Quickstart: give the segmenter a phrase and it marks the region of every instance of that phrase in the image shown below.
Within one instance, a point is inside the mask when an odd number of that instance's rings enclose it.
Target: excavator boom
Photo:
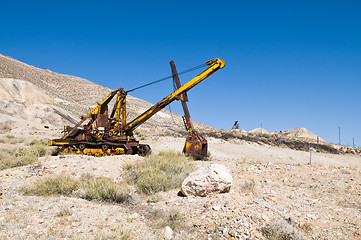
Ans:
[[[218,58],[216,59],[210,60],[206,62],[209,67],[201,73],[192,79],[172,93],[156,104],[147,110],[139,116],[125,126],[124,130],[128,132],[132,131],[150,118],[166,106],[175,100],[183,93],[188,91],[208,77],[217,71],[225,66],[225,62]]]

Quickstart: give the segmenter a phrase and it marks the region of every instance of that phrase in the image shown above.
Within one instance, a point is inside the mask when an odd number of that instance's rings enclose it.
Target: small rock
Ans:
[[[305,222],[300,224],[300,228],[306,231],[311,231],[313,229],[313,225],[312,224],[308,222]]]
[[[295,223],[295,221],[290,217],[284,219],[291,225],[294,225]]]
[[[220,205],[216,205],[215,207],[214,205],[212,209],[215,211],[219,211],[221,208],[221,206]]]
[[[237,231],[233,228],[231,228],[228,232],[228,234],[232,237],[236,238],[237,236]]]
[[[307,214],[306,217],[307,217],[314,220],[318,218],[313,214]]]
[[[223,230],[223,234],[226,238],[229,234],[228,233],[229,230],[226,226]]]
[[[172,239],[173,235],[173,230],[168,226],[167,226],[161,230],[161,234],[165,237],[164,238],[169,240]]]
[[[217,225],[213,222],[211,222],[207,224],[206,228],[207,230],[211,229],[215,229],[213,228]]]
[[[13,207],[13,205],[11,204],[9,205],[6,207],[5,206],[5,210],[11,210]]]

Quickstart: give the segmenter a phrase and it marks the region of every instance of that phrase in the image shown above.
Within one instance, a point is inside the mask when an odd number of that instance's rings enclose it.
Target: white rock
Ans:
[[[164,238],[169,240],[172,239],[173,235],[173,230],[168,226],[167,226],[161,230],[161,234],[165,237]]]
[[[213,206],[213,210],[215,211],[219,211],[221,208],[221,206],[219,205],[215,205],[217,206]]]
[[[223,230],[223,235],[226,236],[228,235],[228,232],[229,230],[226,226]]]
[[[211,164],[207,166],[200,168],[196,171],[190,174],[183,182],[181,189],[182,193],[186,196],[192,195],[195,196],[206,196],[211,193],[222,193],[229,192],[230,188],[231,188],[233,179],[228,170],[226,166],[219,164]]]

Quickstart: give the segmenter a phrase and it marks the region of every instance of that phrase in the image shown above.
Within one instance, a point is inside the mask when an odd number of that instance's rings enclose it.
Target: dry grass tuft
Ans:
[[[43,138],[45,139],[35,139],[30,142],[29,145],[44,145],[44,146],[48,145],[48,143],[49,139],[47,138]]]
[[[22,186],[21,191],[26,195],[38,195],[42,196],[57,195],[70,195],[80,188],[80,181],[77,179],[69,175],[55,175],[57,176],[52,176],[40,179],[28,185]]]
[[[1,149],[0,152],[0,170],[15,167],[27,165],[33,163],[37,161],[37,156],[35,156],[31,153],[28,153],[27,148],[17,148],[15,149]]]
[[[10,125],[6,124],[4,124],[3,126],[2,124],[1,130],[4,132],[8,132],[12,129]]]
[[[127,229],[122,226],[117,226],[117,227],[109,229],[104,229],[97,233],[94,239],[97,240],[126,240],[131,239],[131,231]]]
[[[38,140],[34,140],[30,142],[27,146],[23,146],[14,148],[0,149],[0,170],[4,169],[9,168],[27,165],[36,162],[38,158],[51,154],[52,155],[57,155],[57,152],[54,152],[55,149],[50,150],[47,144],[48,139],[42,139]],[[24,142],[24,138],[17,138],[12,135],[8,135],[4,138],[1,138],[0,141],[2,143],[6,143],[15,144]]]
[[[305,239],[305,238],[301,232],[295,227],[286,221],[284,220],[278,220],[280,221],[273,222],[266,225],[262,230],[263,233],[267,239],[272,240],[291,240],[289,239],[296,240],[300,240]]]
[[[81,197],[88,200],[93,200],[93,199],[102,201],[106,201],[120,203],[126,202],[129,203],[131,199],[131,190],[129,186],[124,182],[114,182],[112,179],[104,177],[95,177],[88,175],[81,177],[81,182],[80,191],[83,195]]]
[[[251,191],[254,195],[256,192],[256,182],[253,180],[249,181],[247,181],[243,184],[241,188],[243,192],[250,193]]]
[[[168,226],[172,228],[173,230],[180,231],[189,230],[189,227],[186,222],[184,213],[183,213],[177,209],[173,208],[172,208],[168,210],[157,209],[153,209],[147,210],[144,215],[149,220],[151,227],[158,229],[164,228],[164,227]]]
[[[58,195],[73,196],[83,198],[89,200],[95,200],[119,203],[129,203],[131,199],[131,188],[124,182],[119,183],[114,181],[110,178],[102,177],[96,177],[89,175],[84,176],[79,179],[67,174],[61,175],[51,176],[43,178],[24,186],[20,189],[23,194],[28,195],[38,195],[43,196]]]
[[[67,209],[63,209],[59,211],[56,215],[58,217],[65,217],[73,215],[71,214],[73,213],[69,210]]]
[[[191,173],[193,169],[193,165],[189,159],[183,154],[170,151],[166,152],[161,152],[156,155],[150,155],[146,157],[144,162],[136,165],[130,165],[126,166],[126,178],[129,184],[134,184],[139,192],[149,195],[162,191],[166,191],[180,187],[184,179]]]

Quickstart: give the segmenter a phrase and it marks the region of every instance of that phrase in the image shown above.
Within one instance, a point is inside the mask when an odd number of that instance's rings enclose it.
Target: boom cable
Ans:
[[[145,84],[130,90],[126,91],[126,93],[128,93],[139,89],[156,83],[169,79],[173,77],[173,75],[166,77],[149,83]],[[194,67],[181,72],[176,75],[181,75],[198,69],[204,67],[208,65],[205,63]]]

